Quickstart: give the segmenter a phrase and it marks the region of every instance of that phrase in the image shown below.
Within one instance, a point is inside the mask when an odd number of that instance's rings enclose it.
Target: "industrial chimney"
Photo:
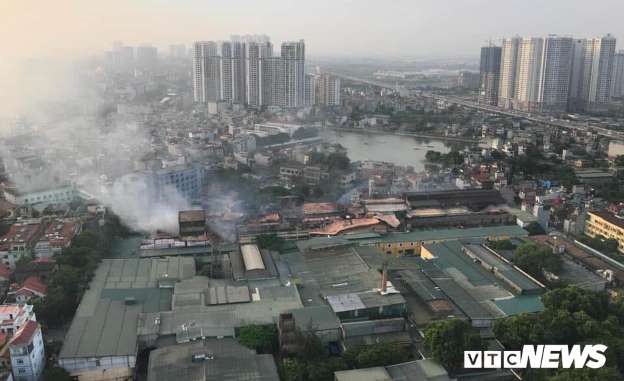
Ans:
[[[381,285],[380,290],[382,294],[386,292],[387,288],[387,263],[384,263],[382,268],[382,272]]]

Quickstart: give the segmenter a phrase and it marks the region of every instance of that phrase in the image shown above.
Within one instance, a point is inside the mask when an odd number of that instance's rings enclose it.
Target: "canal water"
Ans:
[[[450,142],[438,140],[431,140],[407,136],[402,136],[387,134],[383,134],[335,131],[331,130],[326,130],[321,134],[327,141],[340,144],[347,149],[349,158],[353,161],[360,161],[369,160],[390,162],[402,166],[411,166],[418,172],[424,170],[426,152],[430,150],[447,153],[454,147],[457,149],[464,149],[467,145],[466,143]]]

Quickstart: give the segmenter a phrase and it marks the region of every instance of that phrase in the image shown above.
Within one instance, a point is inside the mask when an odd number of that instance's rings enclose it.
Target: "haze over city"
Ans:
[[[183,43],[203,39],[226,39],[232,34],[266,33],[279,41],[295,35],[305,39],[309,47],[309,55],[362,56],[426,57],[475,56],[475,49],[486,40],[515,35],[571,34],[576,35],[613,34],[618,38],[624,38],[624,25],[616,15],[624,13],[624,3],[617,0],[586,1],[582,0],[513,0],[509,1],[487,0],[395,0],[384,2],[371,0],[303,1],[275,0],[257,1],[251,0],[213,1],[190,0],[90,1],[68,1],[5,0],[0,5],[0,42],[3,47],[3,58],[21,58],[42,56],[96,54],[117,39],[132,45],[151,43],[160,47],[173,43]]]
[[[317,0],[222,0],[0,0],[0,381],[624,381],[624,29],[622,0]]]

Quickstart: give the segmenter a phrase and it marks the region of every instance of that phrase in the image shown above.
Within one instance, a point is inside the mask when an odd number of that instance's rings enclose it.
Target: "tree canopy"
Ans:
[[[571,345],[578,344],[599,343],[607,346],[607,363],[603,375],[601,371],[577,369],[561,371],[542,370],[538,372],[532,372],[530,379],[537,379],[550,381],[571,380],[602,380],[601,376],[608,380],[620,378],[610,378],[614,374],[618,375],[624,371],[624,304],[622,299],[610,300],[606,293],[583,290],[571,286],[547,292],[543,298],[545,310],[536,315],[520,315],[498,320],[492,329],[496,337],[507,349],[514,350],[520,349],[524,345],[550,344]]]
[[[254,349],[259,353],[273,353],[276,349],[278,344],[277,341],[277,331],[275,326],[271,325],[248,325],[239,328],[239,342],[243,345],[249,348]]]
[[[256,237],[256,242],[259,248],[268,250],[279,251],[282,247],[284,243],[284,239],[279,237],[275,234],[262,234]]]
[[[528,242],[522,244],[516,248],[513,262],[519,267],[534,277],[539,278],[543,278],[543,271],[547,271],[553,273],[557,273],[561,270],[562,260],[560,256],[552,252],[552,250],[546,247],[541,247],[533,243]]]
[[[463,353],[467,350],[482,350],[483,344],[479,332],[466,321],[457,319],[437,321],[429,325],[425,332],[424,344],[426,349],[431,356],[443,365],[450,371],[454,371],[460,368],[463,364]]]
[[[451,150],[450,152],[445,154],[437,151],[431,150],[427,151],[425,156],[426,160],[432,163],[436,163],[441,164],[446,166],[450,166],[459,165],[463,163],[464,159],[463,155],[459,151],[455,150]]]

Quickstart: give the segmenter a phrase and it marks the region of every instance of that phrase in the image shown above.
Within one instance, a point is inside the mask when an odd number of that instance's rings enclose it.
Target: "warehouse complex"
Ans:
[[[538,312],[543,308],[540,299],[543,286],[485,245],[488,240],[525,237],[527,232],[516,226],[446,229],[404,233],[361,233],[336,237],[320,237],[296,242],[291,249],[278,253],[262,250],[253,244],[244,244],[225,253],[201,253],[191,256],[187,251],[157,250],[153,247],[148,257],[103,260],[80,304],[59,356],[59,364],[80,380],[132,377],[136,373],[137,359],[144,350],[151,350],[148,380],[189,379],[221,379],[220,370],[237,361],[246,364],[241,372],[254,375],[250,380],[274,380],[276,370],[272,359],[241,347],[234,340],[240,327],[252,324],[277,326],[281,350],[285,352],[297,352],[296,331],[312,332],[333,351],[340,351],[363,344],[390,341],[409,345],[413,342],[407,321],[424,323],[453,316],[468,320],[476,327],[488,329],[496,319],[514,314]],[[219,260],[224,268],[219,274],[197,270],[208,260]],[[242,375],[231,379],[248,380]],[[178,363],[193,364],[181,368]]]

